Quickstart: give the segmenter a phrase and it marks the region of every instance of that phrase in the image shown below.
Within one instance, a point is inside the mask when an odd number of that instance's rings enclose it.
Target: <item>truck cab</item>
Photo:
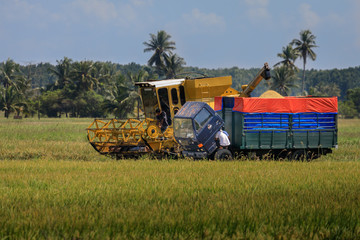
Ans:
[[[212,158],[216,155],[221,156],[216,153],[220,151],[215,140],[215,134],[224,126],[224,122],[218,114],[207,104],[203,102],[186,102],[184,106],[178,111],[174,118],[174,135],[176,140],[182,147],[182,154],[184,157],[188,157],[196,159],[208,158]],[[220,153],[228,152],[227,157],[231,159],[231,154],[229,150],[225,149],[221,149]]]

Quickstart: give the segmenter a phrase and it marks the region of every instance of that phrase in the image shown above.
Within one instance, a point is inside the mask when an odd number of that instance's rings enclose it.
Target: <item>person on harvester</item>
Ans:
[[[167,117],[165,112],[164,111],[160,111],[160,109],[156,109],[156,119],[158,120],[159,128],[160,128],[162,133],[167,129],[168,125]]]

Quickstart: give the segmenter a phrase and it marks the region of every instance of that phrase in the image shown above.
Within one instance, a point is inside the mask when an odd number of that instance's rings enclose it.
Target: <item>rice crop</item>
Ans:
[[[151,160],[147,156],[137,160],[116,160],[101,156],[87,143],[85,129],[92,119],[35,119],[10,120],[0,119],[0,239],[192,239],[360,239],[360,120],[339,120],[339,148],[332,153],[311,162],[267,161],[250,161],[244,158],[229,162],[180,160]]]

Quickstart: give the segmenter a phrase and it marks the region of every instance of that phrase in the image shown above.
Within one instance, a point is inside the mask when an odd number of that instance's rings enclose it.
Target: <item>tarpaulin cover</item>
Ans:
[[[222,110],[222,97],[215,97],[214,109],[215,111],[219,111]]]
[[[312,130],[320,129],[331,130],[336,129],[336,113],[243,113],[244,119],[244,130],[287,130],[291,127],[292,130],[307,130],[314,129]],[[289,116],[292,115],[292,118]]]
[[[322,98],[314,97],[296,97],[274,98],[258,98],[254,97],[248,98],[238,97],[234,97],[234,102],[233,111],[243,112],[250,113],[308,113],[312,112],[321,113],[338,113],[338,106],[337,97],[326,97]],[[221,110],[223,106],[223,101],[222,97],[215,97],[215,111]]]

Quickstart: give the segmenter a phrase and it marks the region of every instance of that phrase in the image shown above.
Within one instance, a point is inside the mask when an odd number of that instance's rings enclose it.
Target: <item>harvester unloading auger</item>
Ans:
[[[180,152],[180,146],[176,141],[173,135],[172,120],[179,109],[184,105],[186,101],[196,101],[205,102],[214,109],[214,97],[219,96],[232,96],[249,97],[251,93],[261,81],[263,79],[270,80],[270,69],[266,62],[263,67],[249,84],[242,86],[242,92],[239,92],[231,87],[232,83],[232,76],[216,77],[210,77],[175,79],[156,81],[141,82],[137,83],[142,101],[145,115],[145,119],[141,120],[137,119],[113,119],[109,120],[99,119],[95,119],[87,129],[87,136],[90,143],[99,153],[117,157],[117,158],[128,157],[137,157],[148,152],[155,155],[178,155]],[[156,109],[160,109],[165,112],[169,119],[169,126],[163,134],[158,126],[155,114]]]

